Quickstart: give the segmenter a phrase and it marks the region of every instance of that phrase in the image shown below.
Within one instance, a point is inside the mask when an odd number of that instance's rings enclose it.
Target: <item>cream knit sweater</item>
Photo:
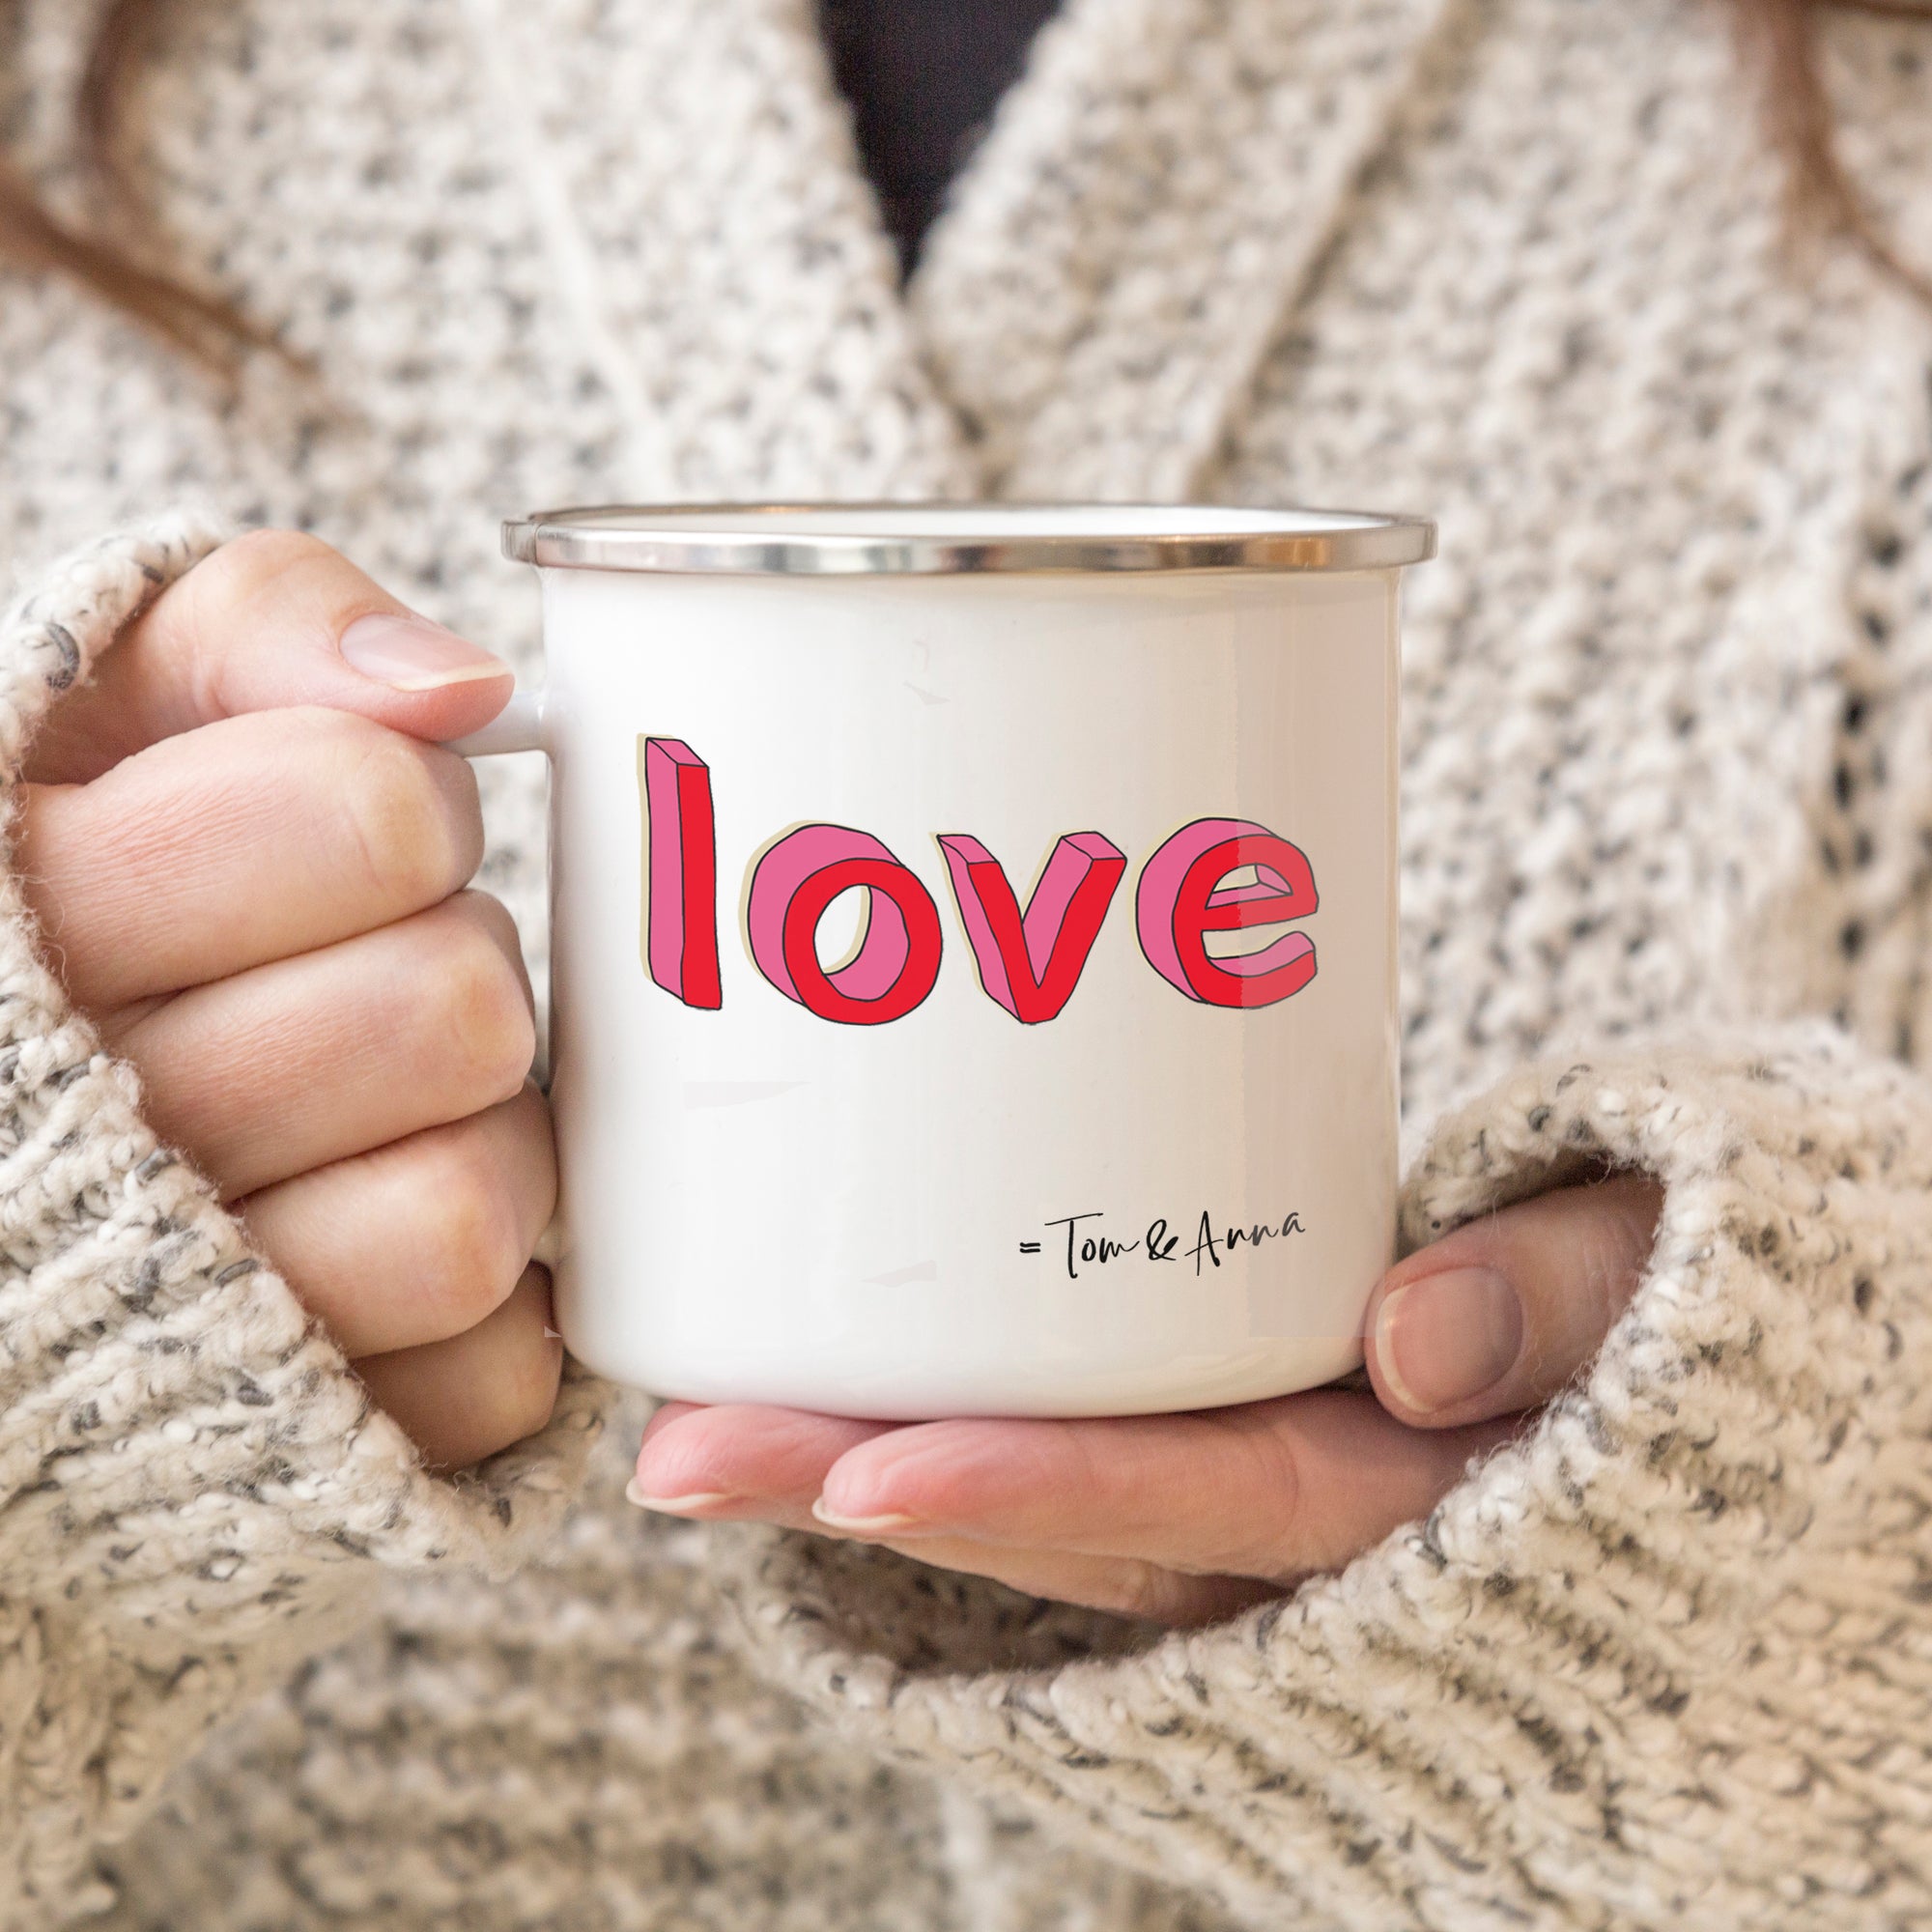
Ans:
[[[1932,1094],[1909,1067],[1932,1039],[1932,327],[1840,251],[1780,249],[1776,194],[1712,0],[1075,0],[1045,35],[901,299],[803,0],[233,0],[178,10],[147,94],[156,202],[186,267],[317,359],[313,387],[262,366],[228,399],[63,286],[0,276],[0,537],[24,588],[0,636],[0,780],[11,783],[35,723],[218,526],[178,506],[312,526],[424,610],[529,663],[532,586],[494,554],[496,518],[546,501],[810,494],[1180,497],[1416,506],[1441,518],[1442,561],[1414,577],[1406,655],[1405,997],[1409,1240],[1608,1162],[1656,1172],[1667,1193],[1647,1281],[1586,1380],[1438,1508],[1337,1576],[1217,1630],[1169,1639],[844,1546],[641,1521],[618,1497],[639,1408],[575,1379],[548,1434],[455,1484],[429,1479],[185,1162],[153,1143],[132,1083],[67,1007],[9,881],[0,884],[0,1885],[6,1922],[149,1928],[713,1928],[1918,1927],[1932,1922]],[[1854,164],[1908,246],[1932,261],[1932,30],[1847,17],[1830,35]],[[66,110],[95,0],[26,0],[0,13],[0,124],[14,156],[67,192]],[[490,869],[541,952],[539,774],[492,776]]]

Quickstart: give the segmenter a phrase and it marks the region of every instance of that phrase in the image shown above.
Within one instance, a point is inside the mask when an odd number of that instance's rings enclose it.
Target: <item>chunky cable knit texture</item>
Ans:
[[[107,1056],[42,962],[15,878],[0,880],[0,1562],[6,1574],[0,1814],[6,1820],[0,1900],[89,1903],[90,1888],[73,1889],[89,1850],[152,1803],[159,1776],[291,1649],[328,1634],[370,1567],[507,1566],[520,1535],[555,1517],[580,1466],[597,1408],[587,1378],[574,1378],[547,1434],[450,1484],[422,1476],[412,1451],[186,1163],[143,1126],[132,1073]],[[32,727],[156,591],[217,541],[208,519],[169,518],[70,557],[0,620],[0,785],[14,786]]]
[[[1900,1366],[1932,1339],[1932,1102],[1915,1079],[1866,1065],[1823,1030],[1751,1046],[1548,1065],[1442,1125],[1407,1191],[1407,1236],[1416,1241],[1592,1161],[1654,1170],[1671,1190],[1645,1293],[1582,1386],[1418,1525],[1343,1574],[1219,1631],[1168,1642],[1132,1668],[1096,1664],[961,1682],[933,1667],[932,1609],[831,1545],[763,1547],[749,1564],[751,1623],[777,1668],[855,1731],[908,1758],[964,1766],[976,1782],[1063,1808],[1149,1869],[1216,1889],[1257,1924],[1293,1894],[1321,1924],[1561,1922],[1903,1923],[1924,1905],[1916,1878],[1929,1772],[1921,1674],[1932,1656],[1922,1461],[1932,1399]]]
[[[802,0],[236,0],[174,13],[149,82],[145,160],[176,259],[315,360],[312,382],[264,360],[226,397],[61,286],[0,279],[6,425],[0,547],[26,566],[118,524],[137,530],[43,577],[0,641],[0,781],[43,709],[213,528],[155,520],[184,497],[320,531],[424,610],[535,668],[533,587],[493,554],[496,517],[544,502],[690,496],[1170,495],[1417,506],[1441,518],[1442,558],[1412,579],[1405,656],[1406,1238],[1611,1164],[1659,1174],[1666,1204],[1646,1285],[1586,1378],[1437,1510],[1337,1576],[1218,1630],[1171,1639],[846,1546],[639,1520],[617,1500],[639,1407],[576,1382],[550,1435],[458,1486],[429,1482],[184,1164],[155,1151],[133,1094],[38,966],[13,886],[0,905],[1,1839],[14,1923],[100,1912],[111,1928],[1017,1928],[1922,1926],[1932,1915],[1932,1101],[1918,1072],[1932,1027],[1932,327],[1842,251],[1787,249],[1720,16],[1705,0],[1073,0],[1047,30],[901,295]],[[1829,33],[1850,159],[1905,246],[1932,260],[1932,30],[1849,17]],[[0,133],[58,198],[74,186],[62,128],[93,4],[32,0],[0,14]],[[497,889],[542,956],[540,773],[506,762],[484,774]],[[522,1569],[499,1573],[561,1493],[577,1504]]]

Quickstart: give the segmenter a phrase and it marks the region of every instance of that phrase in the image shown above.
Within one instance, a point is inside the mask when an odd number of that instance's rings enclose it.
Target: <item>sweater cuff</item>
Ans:
[[[1905,1767],[1899,1743],[1932,1722],[1932,1553],[1923,1535],[1932,1490],[1932,1102],[1918,1078],[1818,1027],[1528,1068],[1438,1125],[1404,1193],[1404,1238],[1412,1247],[1513,1201],[1611,1168],[1650,1171],[1665,1187],[1656,1245],[1643,1285],[1585,1379],[1468,1476],[1435,1510],[1335,1575],[1217,1629],[1154,1640],[862,1547],[764,1533],[728,1544],[746,1641],[758,1663],[858,1738],[1028,1804],[1076,1838],[1218,1899],[1249,1922],[1387,1923],[1779,1922],[1799,1899],[1885,1893],[1892,1915],[1932,1909],[1916,1859],[1882,1843]]]
[[[373,1569],[463,1563],[503,1568],[554,1520],[574,1490],[598,1415],[597,1383],[570,1376],[547,1432],[455,1479],[434,1478],[196,1172],[143,1124],[133,1072],[108,1056],[41,959],[16,879],[0,875],[0,1573],[7,1579],[0,1608],[0,1734],[7,1740],[0,1794],[13,1890],[75,1907],[88,1842],[128,1824],[171,1762],[237,1701],[335,1629],[344,1605],[372,1593]],[[123,533],[65,559],[0,620],[0,794],[11,798],[35,725],[154,596],[215,547],[225,532],[213,519],[181,515]]]

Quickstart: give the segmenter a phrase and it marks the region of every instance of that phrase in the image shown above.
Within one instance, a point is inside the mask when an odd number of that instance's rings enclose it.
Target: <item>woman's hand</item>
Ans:
[[[1327,1389],[1230,1408],[1179,1415],[1070,1422],[967,1420],[902,1426],[843,1421],[779,1408],[667,1405],[651,1421],[639,1455],[632,1500],[695,1518],[752,1519],[881,1543],[939,1566],[989,1576],[1028,1592],[1181,1625],[1208,1621],[1350,1559],[1401,1524],[1425,1515],[1461,1476],[1468,1460],[1507,1438],[1525,1410],[1554,1395],[1587,1364],[1634,1291],[1653,1240],[1661,1195],[1646,1177],[1623,1176],[1541,1197],[1462,1229],[1397,1264],[1378,1286],[1367,1312],[1367,1358],[1374,1391]]]
[[[162,594],[36,741],[14,835],[14,861],[53,966],[109,1045],[142,1075],[145,1115],[159,1135],[194,1159],[432,1464],[461,1466],[541,1428],[554,1405],[562,1350],[548,1330],[549,1280],[528,1259],[554,1202],[549,1113],[528,1077],[535,1046],[531,1000],[511,918],[496,900],[465,889],[483,852],[476,785],[465,761],[428,742],[476,728],[499,712],[513,686],[508,666],[408,611],[316,540],[269,531],[225,546]]]

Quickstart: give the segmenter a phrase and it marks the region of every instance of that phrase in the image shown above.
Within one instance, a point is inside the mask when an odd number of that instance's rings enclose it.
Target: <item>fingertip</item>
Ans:
[[[624,1497],[636,1507],[655,1513],[681,1516],[700,1515],[739,1504],[745,1497],[722,1475],[701,1433],[676,1427],[709,1413],[707,1406],[667,1401],[647,1421]]]
[[[370,712],[382,723],[408,735],[441,746],[482,730],[502,713],[515,692],[515,674],[506,665],[498,671],[417,692],[391,691]]]
[[[1514,1413],[1548,1400],[1586,1369],[1639,1285],[1655,1237],[1662,1192],[1653,1177],[1629,1172],[1535,1196],[1459,1229],[1403,1260],[1377,1285],[1365,1313],[1365,1357],[1372,1384],[1386,1410],[1411,1426],[1440,1429]]]
[[[343,659],[356,673],[403,694],[419,694],[510,674],[510,668],[498,658],[440,624],[408,611],[369,611],[354,619],[341,631],[337,647]]]
[[[819,1494],[826,1472],[845,1450],[888,1427],[759,1405],[667,1405],[676,1412],[660,1411],[646,1430],[637,1462],[637,1482],[643,1493],[660,1496],[722,1492],[741,1497],[791,1502],[804,1509]]]
[[[301,532],[256,531],[223,546],[156,603],[129,640],[135,651],[114,656],[134,679],[150,735],[160,735],[246,711],[315,705],[357,713],[390,728],[427,740],[462,735],[491,722],[502,709],[514,690],[514,671],[501,658],[405,606],[330,547]]]
[[[1526,1332],[1524,1309],[1515,1283],[1494,1267],[1449,1266],[1399,1283],[1379,1297],[1365,1352],[1372,1359],[1371,1378],[1387,1406],[1416,1424],[1468,1419],[1469,1406],[1504,1381],[1520,1358]]]
[[[931,1508],[908,1508],[905,1494],[918,1489],[917,1472],[924,1441],[934,1425],[910,1425],[888,1434],[850,1444],[825,1467],[812,1512],[822,1522],[848,1523],[888,1517],[929,1520]],[[914,1478],[910,1485],[905,1479],[909,1470]]]
[[[902,1427],[852,1444],[825,1472],[818,1498],[828,1516],[846,1521],[889,1518],[959,1525],[1030,1492],[1079,1507],[1068,1458],[1053,1455],[1041,1438],[1042,1424],[960,1419]],[[1056,1441],[1056,1425],[1043,1425]]]
[[[373,611],[357,617],[341,632],[336,647],[341,661],[366,690],[367,708],[380,722],[418,737],[438,741],[461,737],[483,727],[500,715],[515,691],[515,671],[505,661],[442,626],[409,612]]]
[[[646,1422],[640,1437],[640,1453],[643,1444],[648,1444],[682,1418],[699,1412],[701,1406],[688,1402],[668,1401],[661,1405]]]
[[[929,1527],[923,1520],[906,1514],[890,1512],[867,1516],[846,1515],[829,1505],[822,1496],[812,1503],[810,1513],[815,1521],[836,1532],[864,1540],[881,1540],[898,1536],[922,1534]]]

